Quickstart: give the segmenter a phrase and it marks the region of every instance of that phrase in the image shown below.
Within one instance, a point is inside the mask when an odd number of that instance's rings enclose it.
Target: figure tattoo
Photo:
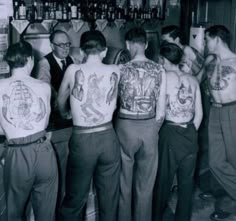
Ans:
[[[185,83],[185,85],[182,81],[179,87],[178,86],[178,91],[176,95],[173,96],[167,95],[167,114],[173,117],[177,117],[181,116],[182,117],[186,117],[190,118],[193,116],[194,110],[194,91],[190,84]]]
[[[110,78],[111,87],[107,95],[106,104],[107,102],[110,106],[111,101],[115,99],[116,99],[118,89],[117,84],[118,86],[118,75],[114,72],[113,72]]]
[[[72,90],[72,94],[74,97],[75,98],[79,100],[80,101],[82,101],[84,96],[84,91],[83,86],[85,79],[84,74],[81,69],[77,71],[76,71],[75,75],[75,79],[74,86]]]
[[[9,84],[12,89],[10,95],[4,94],[2,97],[3,102],[2,113],[6,121],[10,124],[17,128],[28,130],[34,130],[34,124],[39,122],[45,117],[46,113],[46,106],[43,100],[35,94],[33,90],[21,81],[19,80]]]
[[[219,62],[217,62],[217,58],[216,58],[206,67],[207,75],[208,76],[209,88],[210,90],[221,91],[226,89],[229,85],[229,81],[231,80],[231,76],[236,74],[236,70],[231,66],[229,65],[224,65]]]
[[[97,123],[102,122],[104,118],[104,114],[99,111],[99,109],[98,111],[94,105],[95,103],[98,107],[102,103],[105,97],[105,92],[103,88],[102,89],[100,84],[103,79],[104,76],[101,76],[99,79],[95,73],[91,75],[90,74],[88,81],[88,89],[86,98],[85,103],[84,102],[81,106],[81,109],[85,116],[83,117],[86,122],[91,123]]]
[[[121,106],[126,109],[133,112],[143,113],[147,113],[154,112],[156,104],[156,100],[158,99],[160,91],[160,87],[162,80],[161,75],[161,71],[160,66],[154,63],[149,61],[142,62],[130,62],[125,65],[121,69],[121,79],[119,85],[119,95],[121,99]]]

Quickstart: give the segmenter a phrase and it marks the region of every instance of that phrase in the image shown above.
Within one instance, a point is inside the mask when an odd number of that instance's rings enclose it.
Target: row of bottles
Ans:
[[[48,0],[31,0],[31,4],[26,4],[25,0],[14,0],[14,19],[26,19],[32,21],[53,19],[60,20],[81,19],[90,21],[98,19],[106,19],[111,21],[117,19],[124,19],[128,20],[141,19],[159,19],[163,18],[164,12],[163,0],[159,0],[153,5],[149,7],[144,7],[138,4],[131,4],[131,1],[125,5],[118,4],[111,0],[90,0],[85,1],[81,0],[68,0],[64,1]]]

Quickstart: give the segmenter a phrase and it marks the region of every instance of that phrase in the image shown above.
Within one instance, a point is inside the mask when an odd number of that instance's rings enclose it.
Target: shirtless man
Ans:
[[[34,65],[34,61],[32,48],[30,44],[25,42],[19,42],[9,47],[6,56],[6,60],[11,68],[12,77],[0,80],[0,126],[7,139],[6,146],[4,173],[4,183],[6,196],[7,210],[7,217],[8,221],[17,221],[21,220],[24,214],[24,210],[29,199],[31,199],[36,221],[53,221],[57,196],[58,182],[58,176],[56,158],[50,142],[45,137],[46,133],[45,129],[47,126],[50,113],[50,102],[51,90],[48,84],[30,77],[31,72]]]
[[[106,40],[100,31],[89,31],[82,34],[80,42],[81,51],[86,58],[85,63],[80,65],[74,64],[69,67],[66,72],[59,91],[58,101],[60,110],[64,117],[69,118],[70,114],[66,108],[66,100],[70,95],[71,112],[73,123],[73,130],[69,146],[69,153],[67,169],[66,188],[66,195],[61,210],[61,220],[66,221],[75,221],[82,220],[82,212],[87,200],[91,181],[93,177],[97,193],[99,209],[99,220],[106,221],[116,221],[119,191],[120,152],[119,143],[111,123],[113,114],[116,107],[118,83],[120,77],[119,68],[115,65],[106,65],[101,62],[105,56],[107,51],[106,46]]]
[[[198,78],[199,71],[200,71],[203,65],[204,59],[202,55],[195,49],[187,45],[184,45],[183,39],[183,35],[179,27],[172,25],[171,26],[167,26],[162,28],[161,37],[162,41],[166,41],[170,43],[174,43],[178,45],[183,51],[184,52],[180,63],[181,71],[188,73]]]
[[[141,28],[135,28],[128,31],[125,37],[127,47],[130,52],[132,60],[120,67],[121,73],[121,77],[119,85],[119,89],[120,107],[118,113],[118,118],[116,124],[116,131],[121,144],[121,157],[122,161],[120,185],[119,216],[119,221],[152,221],[152,196],[158,164],[158,133],[164,119],[165,109],[166,83],[165,71],[162,66],[150,60],[145,57],[145,50],[147,45],[146,32]]]
[[[214,176],[223,188],[228,193],[228,197],[217,198],[215,206],[215,212],[211,214],[210,218],[214,220],[221,220],[227,218],[231,212],[236,212],[236,133],[236,54],[229,49],[230,33],[226,27],[218,25],[206,29],[205,36],[206,47],[209,54],[213,54],[208,58],[207,69],[208,84],[211,95],[212,102],[209,120],[209,162],[210,168]]]
[[[161,221],[165,209],[167,205],[171,187],[175,173],[177,174],[178,188],[178,200],[175,215],[175,221],[190,221],[191,217],[192,194],[194,183],[194,179],[193,179],[198,151],[197,136],[197,131],[202,119],[202,109],[200,91],[198,81],[192,76],[183,72],[179,68],[179,64],[181,60],[183,52],[176,44],[168,43],[161,46],[160,53],[164,62],[164,67],[167,74],[167,81],[166,114],[164,123],[160,131],[159,150],[159,165],[154,194],[154,203],[153,212],[155,221]]]

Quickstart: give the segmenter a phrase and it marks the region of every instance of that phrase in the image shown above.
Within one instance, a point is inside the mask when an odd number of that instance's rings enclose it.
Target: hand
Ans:
[[[2,158],[0,161],[0,165],[3,166],[5,165],[5,158]]]
[[[63,116],[63,118],[67,119],[68,120],[72,119],[72,116],[71,111],[66,112]]]

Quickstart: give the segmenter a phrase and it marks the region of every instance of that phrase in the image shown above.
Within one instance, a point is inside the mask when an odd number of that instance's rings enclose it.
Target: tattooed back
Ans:
[[[160,92],[160,86],[162,82],[162,74],[164,70],[162,66],[150,60],[146,60],[142,61],[131,61],[124,65],[120,66],[121,74],[121,79],[119,85],[119,97],[121,106],[119,111],[126,114],[139,115],[150,115],[155,114],[157,101],[158,101]]]
[[[39,80],[34,79],[28,76],[18,77],[14,76],[0,81],[0,119],[1,125],[8,139],[16,138],[20,137],[24,137],[46,129],[48,124],[48,120],[50,113],[50,102],[51,90],[49,85]]]
[[[195,107],[196,93],[199,89],[197,80],[195,78],[188,74],[172,72],[167,72],[167,91],[166,114],[166,120],[169,120],[178,123],[191,121],[194,117],[195,113]]]
[[[227,59],[221,60],[215,55],[213,55],[211,60],[206,66],[205,68],[208,79],[208,86],[211,94],[215,103],[224,103],[231,102],[236,100],[236,57]]]
[[[71,65],[67,71],[69,79],[71,111],[73,118],[73,124],[81,126],[94,126],[109,122],[112,120],[113,113],[116,107],[117,99],[118,82],[119,82],[120,75],[118,67],[115,65],[95,64],[94,66],[85,63],[80,65]]]

